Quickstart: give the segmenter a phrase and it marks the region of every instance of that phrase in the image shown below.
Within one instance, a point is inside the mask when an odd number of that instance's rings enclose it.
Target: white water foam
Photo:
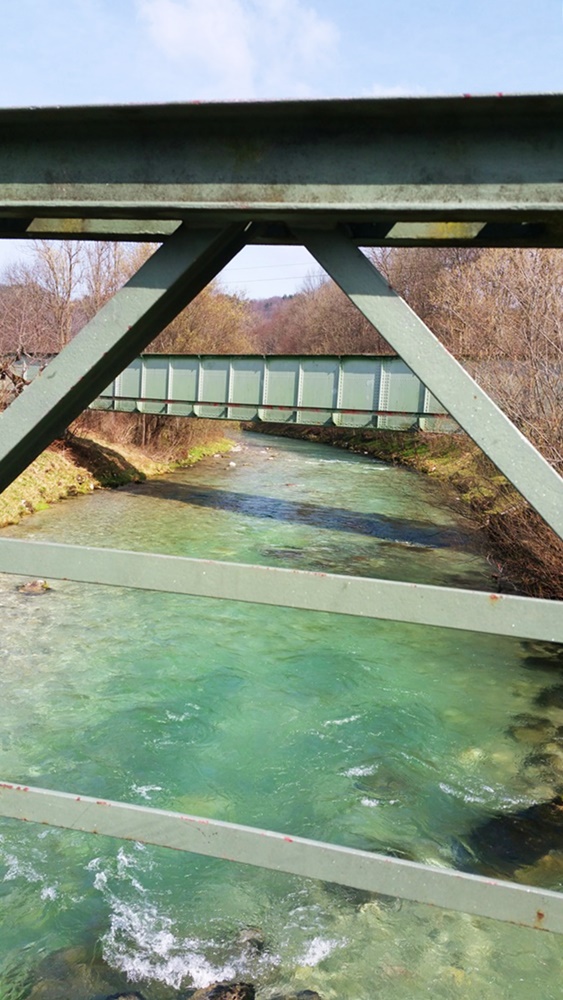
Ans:
[[[313,939],[309,944],[306,950],[299,960],[299,965],[313,967],[317,965],[327,957],[335,948],[344,946],[345,942],[318,936]]]
[[[218,981],[233,979],[244,972],[245,961],[229,960],[222,963],[211,960],[208,956],[209,951],[217,948],[217,943],[211,939],[203,941],[195,937],[183,938],[174,933],[172,918],[158,912],[156,907],[149,905],[138,908],[113,897],[111,903],[110,928],[102,940],[104,957],[112,966],[125,973],[132,982],[144,980],[157,980],[177,990],[183,985],[202,988]]]
[[[147,800],[151,799],[150,792],[157,792],[162,791],[162,787],[154,785],[137,785],[133,784],[131,787],[132,792]]]
[[[323,724],[325,727],[333,725],[338,726],[344,725],[348,723],[355,722],[361,718],[361,714],[356,714],[341,719],[329,720],[325,721]]]

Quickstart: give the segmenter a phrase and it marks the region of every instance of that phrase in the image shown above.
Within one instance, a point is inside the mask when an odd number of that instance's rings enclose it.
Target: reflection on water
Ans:
[[[557,695],[556,652],[548,647],[489,636],[273,608],[55,582],[50,592],[30,597],[17,592],[15,578],[0,579],[2,675],[1,774],[7,779],[209,816],[450,866],[459,862],[459,845],[500,811],[514,813],[560,792],[562,708]],[[25,974],[46,955],[41,978],[53,976],[47,957],[56,950],[103,944],[104,961],[136,980],[186,988],[233,976],[260,983],[260,999],[311,988],[328,998],[418,997],[525,998],[541,973],[543,998],[560,996],[557,939],[544,935],[206,858],[3,821],[0,826],[0,992],[14,1000],[25,994]],[[434,485],[410,473],[325,448],[249,435],[232,468],[224,456],[176,476],[59,505],[6,532],[12,535],[464,586],[488,587],[487,567]],[[563,889],[556,852],[515,876]],[[265,947],[249,950],[240,935],[248,927],[259,927]]]

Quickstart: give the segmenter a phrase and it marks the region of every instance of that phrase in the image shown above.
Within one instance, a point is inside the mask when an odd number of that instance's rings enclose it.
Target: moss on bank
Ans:
[[[98,488],[113,488],[194,464],[201,459],[216,453],[230,450],[233,443],[224,438],[195,445],[187,450],[184,457],[172,461],[150,457],[140,448],[111,441],[90,433],[88,437],[71,434],[53,444],[44,452],[0,495],[0,528],[18,522],[27,514],[43,509],[60,500],[90,492]]]

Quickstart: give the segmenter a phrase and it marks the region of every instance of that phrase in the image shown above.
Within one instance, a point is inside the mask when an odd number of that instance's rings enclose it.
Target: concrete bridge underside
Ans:
[[[138,107],[7,110],[0,113],[0,235],[6,238],[154,239],[163,245],[0,418],[0,489],[6,486],[145,349],[154,337],[246,243],[288,242],[305,245],[447,413],[475,440],[559,536],[563,537],[562,480],[388,285],[357,247],[366,245],[563,246],[563,95],[499,98],[445,98]],[[1,539],[0,571],[272,604],[563,642],[563,616],[558,602],[409,584],[66,545]],[[484,879],[293,836],[122,803],[113,803],[19,785],[7,776],[0,786],[1,815],[222,857],[563,933],[563,896],[546,890]]]

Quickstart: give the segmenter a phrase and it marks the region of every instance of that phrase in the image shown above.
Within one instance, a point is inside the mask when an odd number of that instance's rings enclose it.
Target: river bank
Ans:
[[[563,599],[563,543],[551,530],[482,452],[465,434],[434,434],[421,431],[400,432],[328,427],[310,427],[281,424],[262,424],[251,428],[260,432],[328,444],[394,464],[402,465],[429,476],[453,490],[456,510],[469,517],[482,534],[486,555],[493,568],[493,573],[499,591],[558,600]]]
[[[433,434],[420,431],[398,432],[328,427],[311,427],[282,424],[265,424],[250,428],[262,433],[327,444],[420,472],[450,488],[455,512],[468,518],[480,532],[498,591],[563,600],[563,544],[480,450],[465,434]],[[215,421],[202,421],[180,434],[175,425],[172,447],[166,421],[146,440],[144,423],[141,433],[123,435],[118,430],[132,425],[129,414],[88,414],[61,439],[53,443],[0,497],[0,528],[19,522],[24,515],[44,509],[53,503],[98,489],[122,486],[190,465],[212,454],[230,450],[231,442],[220,434]],[[143,415],[137,415],[134,424],[138,433]]]
[[[213,426],[214,436],[210,436],[208,428],[200,441],[190,441],[190,447],[172,452],[166,447],[158,448],[158,443],[149,449],[115,439],[115,435],[102,434],[90,427],[76,425],[74,430],[54,442],[0,495],[0,529],[11,524],[16,524],[26,515],[42,510],[59,501],[104,488],[113,488],[144,480],[176,469],[190,466],[207,456],[231,450],[232,442],[221,434],[222,428]]]

